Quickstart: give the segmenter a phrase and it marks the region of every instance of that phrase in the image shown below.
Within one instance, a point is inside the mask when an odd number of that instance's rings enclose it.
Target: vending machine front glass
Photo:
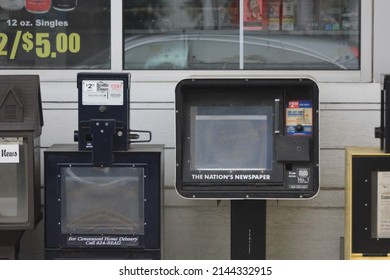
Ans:
[[[61,169],[61,228],[62,234],[123,234],[127,235],[134,234],[144,235],[144,211],[143,207],[144,195],[144,169],[137,167],[121,166],[98,168],[90,166],[63,166]]]
[[[273,110],[271,106],[220,106],[216,108],[215,106],[193,106],[191,109],[191,135],[195,135],[191,139],[191,170],[269,170],[272,166],[272,142]]]
[[[1,160],[0,177],[2,181],[0,188],[0,224],[20,224],[28,222],[28,174],[28,164],[27,139],[20,137],[1,137],[0,141],[1,149]]]

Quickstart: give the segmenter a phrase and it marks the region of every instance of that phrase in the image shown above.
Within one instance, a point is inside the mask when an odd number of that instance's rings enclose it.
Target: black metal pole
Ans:
[[[19,259],[20,244],[20,240],[23,234],[24,234],[24,230],[0,230],[0,260],[2,259],[15,260]]]
[[[231,260],[266,260],[266,200],[231,200]]]

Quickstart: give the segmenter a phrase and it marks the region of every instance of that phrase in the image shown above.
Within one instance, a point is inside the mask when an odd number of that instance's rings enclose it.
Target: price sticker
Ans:
[[[117,81],[105,80],[101,81],[91,80],[85,80],[84,79],[82,89],[83,87],[82,102],[83,105],[107,105],[122,106],[124,103],[124,88],[123,81]]]
[[[40,58],[56,58],[58,53],[62,54],[65,53],[78,53],[81,48],[81,41],[79,33],[72,33],[68,34],[64,33],[59,33],[55,35],[46,32],[32,34],[32,33],[28,31],[24,32],[18,29],[12,42],[6,33],[0,33],[0,56],[7,56],[11,60],[15,59],[19,50],[28,53],[32,51],[35,52],[36,56]]]

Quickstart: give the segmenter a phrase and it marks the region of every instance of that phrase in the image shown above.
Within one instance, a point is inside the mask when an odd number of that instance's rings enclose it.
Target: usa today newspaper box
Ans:
[[[19,240],[25,230],[33,229],[42,218],[41,200],[40,159],[40,139],[43,123],[40,87],[40,80],[38,75],[2,75],[0,79],[0,176],[1,180],[0,191],[0,258],[17,258]]]
[[[289,79],[186,79],[179,82],[176,88],[176,188],[179,194],[186,198],[203,199],[303,199],[312,198],[319,190],[319,107],[318,87],[313,80],[305,78]]]

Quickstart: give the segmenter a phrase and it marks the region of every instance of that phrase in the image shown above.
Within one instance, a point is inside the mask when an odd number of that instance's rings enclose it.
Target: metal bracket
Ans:
[[[112,165],[113,159],[113,139],[115,132],[115,119],[91,119],[90,122],[90,126],[93,144],[92,147],[92,159],[94,166],[108,166]]]
[[[129,143],[146,143],[151,142],[152,138],[152,134],[151,131],[139,130],[130,130],[130,134],[128,135]],[[134,134],[133,132],[139,133],[143,133],[148,134],[149,139],[143,140],[137,140],[141,137],[140,136],[139,134]]]

